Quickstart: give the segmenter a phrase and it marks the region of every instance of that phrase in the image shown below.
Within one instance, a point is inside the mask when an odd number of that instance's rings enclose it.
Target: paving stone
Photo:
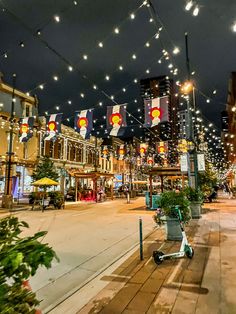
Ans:
[[[131,283],[142,283],[142,284],[150,277],[151,273],[145,270],[142,269],[136,273],[129,281]]]
[[[122,289],[122,290],[118,292],[108,305],[104,307],[100,313],[103,314],[111,314],[122,313],[137,293],[141,287],[141,284],[129,283]]]
[[[155,293],[138,292],[133,299],[129,304],[127,308],[128,310],[132,310],[139,311],[139,313],[144,313],[147,311],[155,297]]]
[[[159,280],[151,278],[152,279],[148,279],[142,287],[141,290],[142,292],[153,293],[157,293],[159,290],[163,282],[163,279],[159,279]]]

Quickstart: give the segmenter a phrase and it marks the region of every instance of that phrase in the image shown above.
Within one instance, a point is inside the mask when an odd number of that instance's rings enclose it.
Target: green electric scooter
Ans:
[[[153,252],[153,256],[155,263],[159,265],[160,264],[165,260],[170,259],[181,258],[185,256],[185,254],[188,258],[192,259],[192,258],[194,255],[194,251],[190,244],[188,242],[184,228],[184,225],[181,212],[180,211],[179,206],[174,207],[176,211],[176,215],[179,221],[182,233],[182,241],[179,252],[167,254],[162,253],[164,252],[159,251],[155,251]]]

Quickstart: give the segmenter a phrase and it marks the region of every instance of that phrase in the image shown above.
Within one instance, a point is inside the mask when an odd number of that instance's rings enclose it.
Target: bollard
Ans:
[[[130,194],[131,193],[127,192],[127,204],[130,204]]]
[[[140,260],[142,261],[144,259],[143,256],[143,239],[142,224],[142,219],[140,216],[139,221],[139,230],[140,246]]]

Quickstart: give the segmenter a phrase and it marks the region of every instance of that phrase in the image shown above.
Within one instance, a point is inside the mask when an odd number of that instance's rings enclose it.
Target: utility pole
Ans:
[[[13,149],[13,140],[14,128],[15,108],[15,96],[16,78],[16,74],[13,74],[12,78],[13,78],[12,100],[11,104],[10,125],[9,139],[8,152],[6,153],[7,157],[6,165],[5,180],[5,189],[4,194],[2,200],[2,207],[10,209],[12,209],[13,204],[12,187],[12,158],[14,154]]]
[[[192,105],[194,110],[195,110],[196,99],[195,98],[195,92],[193,84],[191,81],[190,64],[189,56],[188,43],[188,33],[185,33],[185,40],[186,56],[186,60],[187,74],[188,82],[184,83],[186,84],[187,104],[187,138],[190,142],[190,144],[188,148],[189,152],[188,153],[188,174],[189,186],[193,188],[197,188],[198,184],[198,177],[197,160],[196,145],[194,133],[194,126],[192,118],[193,118],[192,111]],[[189,92],[188,94],[187,86],[189,86]]]

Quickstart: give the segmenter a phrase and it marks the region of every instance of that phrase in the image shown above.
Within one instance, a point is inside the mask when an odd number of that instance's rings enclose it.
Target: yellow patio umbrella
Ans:
[[[33,186],[39,187],[43,187],[44,189],[44,193],[46,193],[46,187],[49,186],[54,186],[59,185],[59,183],[49,178],[45,177],[43,178],[38,180],[32,183]],[[44,209],[45,202],[44,199],[45,195],[43,193],[42,200],[42,212]]]
[[[40,187],[41,186],[54,186],[59,185],[59,183],[49,178],[45,177],[43,178],[38,180],[32,183],[32,185]]]

